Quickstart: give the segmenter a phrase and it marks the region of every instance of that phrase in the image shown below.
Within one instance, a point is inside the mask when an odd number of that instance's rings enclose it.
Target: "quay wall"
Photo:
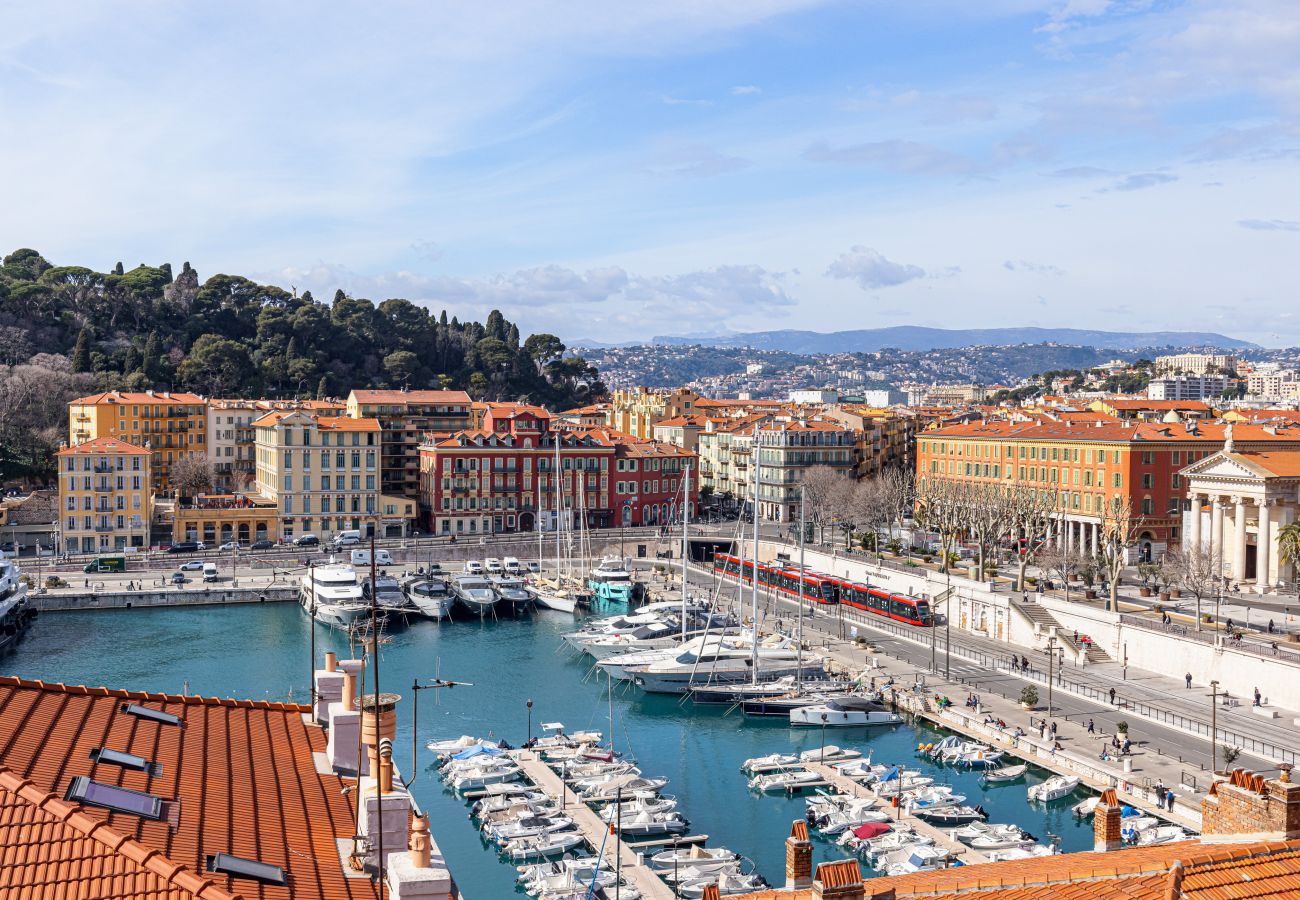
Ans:
[[[44,612],[103,609],[121,609],[143,607],[174,607],[290,601],[296,599],[296,588],[282,587],[206,589],[202,588],[109,592],[83,592],[28,595],[34,608]]]

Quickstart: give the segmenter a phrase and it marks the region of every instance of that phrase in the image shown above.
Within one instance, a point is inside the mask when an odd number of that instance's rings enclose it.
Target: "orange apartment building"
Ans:
[[[1180,542],[1183,511],[1187,497],[1181,469],[1224,448],[1226,424],[1199,422],[1140,423],[1116,421],[1071,422],[1037,419],[1021,422],[983,421],[947,426],[923,433],[917,442],[917,484],[936,478],[1006,484],[1021,484],[1059,492],[1059,511],[1063,524],[1060,539],[1071,547],[1096,552],[1103,511],[1116,498],[1131,500],[1133,514],[1141,519],[1137,548],[1139,559],[1153,558]],[[1233,433],[1238,450],[1300,449],[1300,424],[1261,425],[1237,424]]]
[[[194,394],[150,391],[141,392],[111,391],[75,399],[69,403],[69,445],[74,447],[85,442],[101,438],[116,438],[151,450],[151,487],[157,493],[165,493],[170,487],[170,467],[177,459],[187,456],[207,457],[208,453],[207,426],[207,399]]]

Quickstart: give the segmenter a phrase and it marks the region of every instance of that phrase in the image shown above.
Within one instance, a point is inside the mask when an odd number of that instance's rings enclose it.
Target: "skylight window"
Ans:
[[[281,867],[224,853],[218,853],[207,857],[207,867],[210,872],[227,874],[233,877],[251,879],[267,884],[282,886],[287,885],[286,873]]]
[[[128,753],[107,748],[99,748],[90,750],[90,758],[98,763],[114,765],[127,769],[145,772],[151,776],[161,775],[162,769],[161,765],[153,763],[143,757]]]
[[[153,820],[162,820],[164,816],[164,801],[157,796],[95,781],[87,776],[79,776],[74,778],[65,796],[66,800],[123,813],[134,815]]]
[[[182,724],[181,720],[178,716],[156,709],[135,704],[122,704],[121,712],[159,723],[178,726]]]

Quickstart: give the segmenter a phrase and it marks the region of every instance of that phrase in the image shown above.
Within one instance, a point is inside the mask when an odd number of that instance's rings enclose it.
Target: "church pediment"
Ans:
[[[1262,481],[1268,474],[1235,456],[1221,451],[1184,469],[1183,474],[1190,479],[1218,479]]]

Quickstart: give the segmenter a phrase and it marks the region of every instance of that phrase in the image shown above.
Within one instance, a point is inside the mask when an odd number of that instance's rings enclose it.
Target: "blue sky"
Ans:
[[[1300,344],[1295,302],[1300,270],[1300,9],[1293,0],[859,0],[845,4],[807,0],[455,3],[23,3],[0,0],[1,251],[32,245],[58,263],[192,262],[202,275],[232,271],[328,297],[336,287],[377,300],[397,295],[474,318],[497,306],[526,329],[599,340],[776,328],[844,329],[909,324],[960,327],[1016,325],[1215,330],[1272,345]]]

